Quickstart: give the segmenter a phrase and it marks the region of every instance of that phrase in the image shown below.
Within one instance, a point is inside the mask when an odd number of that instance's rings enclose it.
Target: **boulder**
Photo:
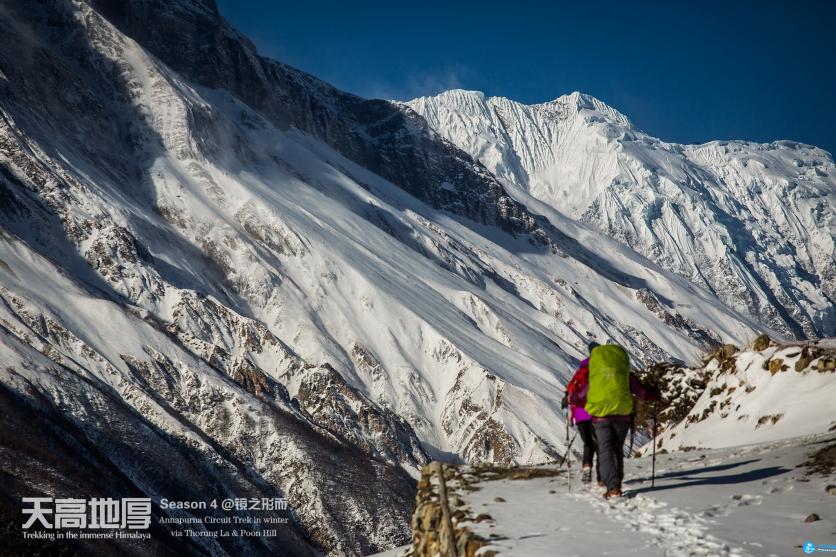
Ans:
[[[770,343],[770,337],[766,334],[761,334],[754,340],[752,348],[755,351],[762,351],[769,347]]]
[[[813,360],[813,357],[810,353],[807,347],[804,347],[799,358],[795,363],[794,367],[797,372],[801,372],[807,368]]]
[[[724,344],[717,352],[718,359],[722,360],[726,360],[730,358],[739,351],[738,347],[732,344]]]

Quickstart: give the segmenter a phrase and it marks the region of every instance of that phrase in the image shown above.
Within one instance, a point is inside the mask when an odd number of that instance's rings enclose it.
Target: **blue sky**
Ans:
[[[686,143],[713,139],[798,140],[836,152],[836,2],[770,1],[565,2],[431,0],[407,3],[356,0],[352,2],[280,2],[264,0],[217,0],[224,17],[255,42],[262,53],[309,72],[343,89],[367,97],[407,99],[456,87],[478,90],[528,103],[542,102],[576,90],[594,95],[625,113],[637,126],[662,139]]]

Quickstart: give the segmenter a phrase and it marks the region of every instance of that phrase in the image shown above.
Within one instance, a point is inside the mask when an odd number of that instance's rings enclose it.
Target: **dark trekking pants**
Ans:
[[[595,421],[594,430],[598,445],[600,474],[608,490],[621,489],[623,477],[623,450],[625,441],[630,428],[630,422],[618,420]]]
[[[597,452],[597,446],[592,420],[588,420],[576,423],[579,434],[583,442],[583,458],[582,462],[583,466],[592,466],[594,454]],[[596,477],[600,482],[600,455],[596,469]]]

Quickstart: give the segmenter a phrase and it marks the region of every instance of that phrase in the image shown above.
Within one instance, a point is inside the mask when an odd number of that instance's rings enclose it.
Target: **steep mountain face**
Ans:
[[[482,162],[511,191],[524,191],[565,214],[586,223],[715,294],[728,305],[789,336],[797,338],[831,336],[836,332],[836,269],[834,253],[836,190],[836,169],[831,154],[814,147],[788,141],[760,144],[738,141],[716,141],[701,145],[682,145],[663,142],[636,129],[624,115],[591,96],[574,93],[544,104],[528,105],[475,92],[456,90],[417,99],[405,104],[423,116],[438,133]]]
[[[467,155],[420,130],[426,124],[410,112],[400,110],[387,101],[364,99],[338,91],[332,86],[286,65],[258,56],[253,45],[223,22],[213,2],[184,3],[161,0],[139,0],[128,5],[118,0],[95,0],[91,3],[115,25],[174,70],[193,82],[210,88],[228,90],[279,129],[295,128],[315,136],[348,158],[432,205],[489,225],[497,225],[512,233],[534,232],[542,243],[544,235],[532,215],[507,195],[500,184],[480,167],[471,165]],[[148,26],[149,17],[153,17],[156,25]]]
[[[4,422],[15,426],[0,436],[4,478],[0,511],[14,523],[21,495],[83,496],[99,490],[112,497],[135,495],[200,500],[227,497],[287,497],[291,522],[278,537],[246,545],[234,539],[174,539],[160,524],[159,553],[362,555],[406,542],[417,469],[431,457],[470,462],[531,463],[553,459],[565,450],[560,402],[563,387],[590,339],[621,342],[637,361],[695,360],[707,346],[750,338],[761,325],[700,288],[519,191],[512,191],[483,166],[437,134],[410,108],[350,96],[306,74],[265,58],[223,21],[211,0],[138,1],[134,2],[46,0],[36,3],[0,2],[0,380]],[[155,508],[156,516],[185,517],[190,513]],[[112,552],[147,552],[125,541]],[[36,451],[44,438],[56,451]]]

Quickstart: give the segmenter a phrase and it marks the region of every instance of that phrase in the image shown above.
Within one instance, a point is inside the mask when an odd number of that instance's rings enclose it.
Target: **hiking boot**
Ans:
[[[604,499],[608,499],[616,497],[621,497],[622,493],[621,489],[616,488],[614,489],[608,490],[604,495]]]
[[[591,473],[592,471],[591,466],[583,466],[582,471],[582,482],[587,483],[591,483]]]
[[[597,483],[598,487],[606,487],[605,483],[603,481],[599,480],[598,481]]]

